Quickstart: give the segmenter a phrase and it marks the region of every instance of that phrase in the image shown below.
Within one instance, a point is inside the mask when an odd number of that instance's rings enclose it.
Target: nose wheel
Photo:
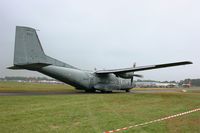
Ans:
[[[126,93],[130,92],[130,89],[128,89],[124,91],[128,92]]]

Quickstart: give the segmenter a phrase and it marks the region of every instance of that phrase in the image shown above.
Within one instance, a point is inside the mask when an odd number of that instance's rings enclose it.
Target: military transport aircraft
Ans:
[[[25,69],[33,71],[36,71],[54,78],[58,80],[71,85],[80,90],[84,90],[87,92],[94,92],[97,90],[103,92],[111,92],[114,90],[123,90],[127,92],[136,85],[133,82],[133,77],[142,77],[142,75],[136,74],[134,72],[141,71],[169,67],[189,64],[193,63],[189,61],[185,61],[172,63],[153,65],[137,67],[134,65],[130,68],[107,70],[88,71],[82,70],[73,66],[60,61],[46,55],[43,50],[35,29],[27,27],[17,26],[16,29],[15,39],[14,60],[14,66],[8,68],[11,69]]]

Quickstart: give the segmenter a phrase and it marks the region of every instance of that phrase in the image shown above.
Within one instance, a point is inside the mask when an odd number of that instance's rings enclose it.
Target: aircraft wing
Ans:
[[[181,62],[168,63],[164,64],[152,65],[144,66],[136,67],[128,68],[120,69],[104,70],[99,70],[94,73],[99,74],[107,74],[112,73],[116,74],[123,73],[131,72],[142,71],[146,70],[157,69],[161,68],[170,67],[182,65],[192,64],[192,62],[188,61],[185,61]]]

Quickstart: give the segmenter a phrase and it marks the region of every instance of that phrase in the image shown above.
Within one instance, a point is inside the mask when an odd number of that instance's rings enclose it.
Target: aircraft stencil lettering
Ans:
[[[136,67],[135,63],[131,68],[118,69],[106,70],[88,71],[82,70],[73,66],[45,55],[35,29],[27,27],[16,26],[16,31],[15,39],[14,62],[14,66],[8,68],[11,69],[23,69],[40,72],[41,73],[73,86],[77,89],[81,90],[85,90],[87,92],[94,92],[98,90],[102,92],[110,92],[114,90],[124,90],[128,93],[131,88],[136,87],[133,81],[133,77],[142,77],[142,75],[136,74],[134,72],[141,71],[169,67],[182,65],[193,64],[189,61],[186,61],[171,63],[155,65],[145,66]]]

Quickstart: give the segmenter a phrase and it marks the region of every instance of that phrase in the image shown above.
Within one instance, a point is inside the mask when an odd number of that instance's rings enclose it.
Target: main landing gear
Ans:
[[[90,90],[85,90],[86,93],[95,93],[97,91],[94,89]]]
[[[108,91],[102,90],[99,92],[104,93],[112,93],[112,91]]]

